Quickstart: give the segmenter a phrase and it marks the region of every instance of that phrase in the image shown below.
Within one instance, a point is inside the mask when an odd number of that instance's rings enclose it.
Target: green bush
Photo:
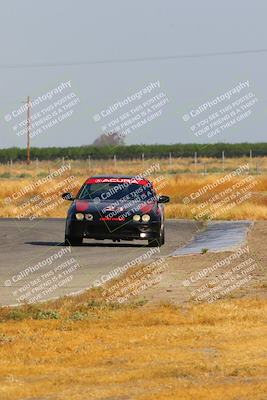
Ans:
[[[5,173],[0,174],[0,178],[11,178],[11,176],[12,176],[10,172],[3,172]]]
[[[60,318],[60,314],[56,311],[48,311],[50,310],[45,311],[39,310],[33,317],[34,319],[41,320],[45,320],[58,319]]]

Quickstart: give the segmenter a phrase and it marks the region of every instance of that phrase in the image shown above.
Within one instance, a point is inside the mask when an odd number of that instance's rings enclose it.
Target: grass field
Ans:
[[[152,308],[145,305],[131,304],[121,306],[117,305],[107,305],[97,301],[97,295],[88,292],[74,299],[69,298],[37,306],[26,306],[19,309],[1,309],[0,314],[0,373],[1,377],[0,398],[4,400],[31,399],[70,399],[75,400],[86,399],[126,399],[149,400],[153,399],[214,400],[225,398],[229,400],[262,400],[266,398],[267,387],[266,372],[266,320],[267,304],[266,300],[230,300],[208,305],[190,305],[180,307],[164,304]]]
[[[171,196],[171,203],[166,206],[166,216],[170,218],[221,219],[244,219],[267,220],[267,158],[252,159],[243,158],[226,160],[223,165],[221,160],[209,159],[202,159],[195,163],[193,159],[177,159],[167,160],[151,160],[111,161],[91,160],[89,166],[88,161],[63,161],[64,165],[70,163],[71,168],[61,176],[53,178],[51,182],[41,184],[18,198],[17,193],[33,183],[41,180],[62,166],[62,159],[55,162],[33,162],[28,166],[24,164],[0,165],[0,199],[1,203],[0,212],[1,217],[29,217],[35,213],[38,217],[64,217],[69,204],[60,200],[61,193],[68,188],[67,179],[73,176],[71,189],[74,194],[89,175],[102,174],[116,174],[137,175],[150,170],[152,166],[156,166],[148,176],[155,184],[156,188],[160,194],[167,194]],[[209,189],[199,197],[193,194],[200,190],[208,185],[212,185],[242,165],[247,165],[247,169],[240,175],[236,176],[212,189]],[[39,201],[46,199],[46,207],[37,206]],[[240,189],[230,190],[237,185],[244,191],[243,198]],[[226,190],[233,196],[226,201]],[[232,198],[239,192],[240,201]],[[249,179],[246,185],[241,184],[245,178]],[[34,202],[36,206],[34,213],[31,208]],[[190,203],[185,202],[185,198],[190,198]],[[220,210],[219,214],[216,210]]]

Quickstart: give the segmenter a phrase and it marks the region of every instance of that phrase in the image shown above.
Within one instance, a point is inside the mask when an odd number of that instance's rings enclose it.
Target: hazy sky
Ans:
[[[32,114],[36,121],[51,114],[49,106],[58,114],[46,122],[40,121],[40,130],[32,140],[34,146],[68,146],[89,144],[107,128],[103,127],[114,120],[114,128],[131,117],[137,119],[125,138],[126,143],[156,143],[199,142],[206,143],[220,141],[237,142],[252,141],[266,141],[266,91],[267,51],[262,51],[266,48],[267,27],[266,23],[267,1],[228,0],[222,1],[207,0],[197,1],[121,0],[105,1],[33,0],[1,1],[0,28],[1,55],[0,60],[1,87],[0,108],[0,147],[25,146],[26,138],[18,124],[26,118],[26,112],[17,117],[17,111],[29,94],[33,100],[56,88],[63,82],[70,81],[72,86],[33,107]],[[240,120],[223,128],[211,137],[191,126],[206,119],[202,124],[202,128],[219,118],[211,115],[218,112],[220,117],[227,116],[229,111],[219,111],[243,96],[248,96],[242,100],[243,109],[239,109]],[[248,87],[241,88],[239,93],[231,93],[229,99],[223,97],[196,117],[196,111],[200,106],[217,98],[237,87],[240,82],[248,82]],[[128,103],[107,116],[107,110],[118,101],[124,102],[128,97]],[[151,82],[158,86],[152,88],[150,93],[142,93],[142,98],[130,97],[148,87]],[[55,103],[67,95],[71,96],[64,102],[65,109],[58,110]],[[52,126],[43,126],[59,115],[65,115]],[[137,108],[141,106],[147,117],[140,117]],[[144,102],[155,106],[148,111]],[[93,121],[96,114],[102,116],[100,121]],[[145,119],[145,123],[138,127],[137,122]],[[210,131],[223,124],[218,122]],[[223,125],[232,120],[226,117]],[[71,115],[64,114],[71,109]],[[5,120],[10,114],[11,121]],[[198,137],[193,133],[199,131]]]

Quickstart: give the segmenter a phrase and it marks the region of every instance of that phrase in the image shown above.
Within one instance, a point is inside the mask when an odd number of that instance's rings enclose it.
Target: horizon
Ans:
[[[225,142],[229,143],[264,142],[266,135],[266,115],[265,72],[267,64],[267,50],[265,46],[265,19],[267,4],[260,1],[257,6],[237,0],[234,5],[228,0],[222,4],[215,4],[210,0],[205,0],[192,8],[191,4],[174,3],[164,4],[158,0],[132,4],[117,0],[104,6],[82,1],[74,4],[68,0],[41,4],[28,0],[28,8],[16,1],[16,7],[9,3],[2,4],[0,31],[2,39],[1,85],[0,148],[25,147],[27,131],[27,112],[30,104],[31,138],[32,147],[71,146],[91,145],[100,135],[116,131],[124,138],[127,145],[135,144],[208,143]],[[253,20],[258,20],[251,30],[247,28]],[[49,27],[42,24],[45,19],[49,20]]]

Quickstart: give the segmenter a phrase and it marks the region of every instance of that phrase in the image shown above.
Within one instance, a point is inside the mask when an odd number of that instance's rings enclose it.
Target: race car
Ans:
[[[89,238],[99,240],[110,239],[114,242],[138,240],[147,240],[150,247],[156,247],[164,244],[164,208],[162,203],[166,203],[170,201],[169,196],[157,196],[155,191],[151,182],[146,179],[141,177],[125,176],[93,176],[86,180],[75,197],[70,193],[63,193],[62,198],[72,202],[67,215],[65,233],[65,244],[73,246],[82,244],[84,238]]]

